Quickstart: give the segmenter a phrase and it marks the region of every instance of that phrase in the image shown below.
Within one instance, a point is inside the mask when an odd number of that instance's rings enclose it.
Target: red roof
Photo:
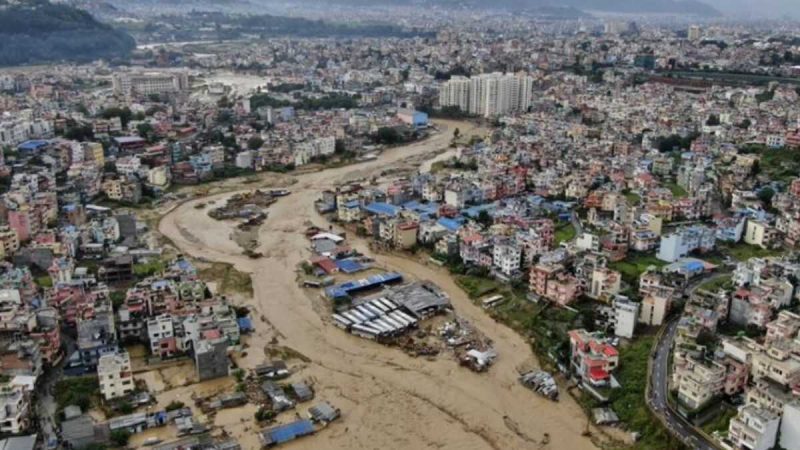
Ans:
[[[210,329],[212,330],[207,330],[203,332],[203,336],[205,339],[212,340],[217,339],[221,337],[221,332],[217,329]]]
[[[610,345],[605,345],[603,351],[604,354],[611,357],[614,356],[618,356],[618,353],[617,349]]]
[[[596,380],[596,381],[608,379],[609,375],[608,372],[603,369],[599,367],[594,367],[596,368],[591,368],[589,371],[589,376],[592,380]]]
[[[326,258],[313,262],[318,266],[324,271],[328,274],[335,273],[338,269],[335,263],[330,259]]]

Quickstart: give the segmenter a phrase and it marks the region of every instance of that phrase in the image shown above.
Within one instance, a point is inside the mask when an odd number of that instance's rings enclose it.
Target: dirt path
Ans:
[[[454,126],[464,134],[478,133],[472,125],[458,122],[442,122],[446,130],[424,142],[386,151],[378,160],[364,164],[297,176],[292,195],[274,204],[260,234],[262,259],[250,260],[229,239],[231,224],[215,221],[193,206],[204,201],[224,199],[229,193],[187,202],[163,217],[158,228],[184,252],[205,259],[231,263],[253,276],[255,317],[263,316],[266,321],[256,324],[257,332],[241,365],[250,368],[266,359],[260,348],[276,337],[281,344],[310,358],[299,377],[314,380],[318,398],[328,400],[341,408],[345,419],[319,434],[286,446],[293,449],[526,449],[530,448],[581,449],[595,448],[589,439],[581,436],[587,420],[577,404],[567,396],[559,403],[548,402],[520,386],[516,380],[518,367],[537,364],[527,343],[509,328],[497,323],[472,304],[446,273],[411,260],[392,256],[376,256],[378,263],[402,272],[411,279],[431,279],[449,293],[457,311],[472,322],[494,341],[500,356],[497,363],[487,374],[475,374],[459,367],[451,358],[441,357],[434,361],[412,358],[399,351],[348,335],[330,324],[324,302],[316,292],[297,287],[295,266],[309,256],[309,244],[302,234],[308,222],[324,224],[312,205],[321,190],[338,182],[370,176],[407,157],[429,153],[448,146]],[[351,242],[366,253],[366,243],[356,240]],[[256,431],[251,422],[245,430],[251,434]],[[550,436],[550,444],[541,444],[545,434]]]

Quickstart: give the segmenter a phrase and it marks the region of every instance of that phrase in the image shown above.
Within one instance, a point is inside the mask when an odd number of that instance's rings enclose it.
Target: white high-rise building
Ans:
[[[116,94],[128,95],[133,94],[144,95],[174,93],[190,90],[188,73],[181,71],[176,72],[137,72],[131,73],[127,72],[115,73],[112,78],[113,88]]]
[[[533,79],[525,74],[513,74],[491,73],[474,76],[469,78],[455,76],[441,87],[439,103],[441,107],[456,106],[462,110],[471,114],[489,117],[508,113],[525,111],[530,104],[533,87]]]

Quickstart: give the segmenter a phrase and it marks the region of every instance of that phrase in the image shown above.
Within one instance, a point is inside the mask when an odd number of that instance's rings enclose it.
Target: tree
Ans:
[[[166,406],[165,410],[169,412],[170,411],[178,410],[181,409],[185,407],[185,403],[178,401],[172,401],[171,403]]]
[[[476,219],[476,221],[482,225],[482,226],[487,227],[491,226],[494,222],[494,220],[490,214],[485,210],[481,210]]]
[[[376,139],[379,143],[390,144],[395,144],[401,142],[402,138],[401,134],[397,129],[390,127],[381,127],[377,133]]]
[[[720,121],[719,116],[715,114],[711,114],[708,118],[706,122],[707,127],[708,126],[718,126],[720,125]]]
[[[769,187],[765,187],[760,190],[757,194],[758,198],[763,202],[765,206],[770,206],[775,193],[773,189]]]
[[[124,429],[119,429],[111,432],[110,435],[111,441],[116,445],[120,447],[127,445],[131,435],[129,431]]]
[[[263,144],[264,143],[263,139],[259,136],[254,136],[249,139],[248,140],[247,145],[248,149],[253,150],[259,149]]]
[[[456,127],[453,133],[453,138],[457,140],[460,135],[460,129]]]

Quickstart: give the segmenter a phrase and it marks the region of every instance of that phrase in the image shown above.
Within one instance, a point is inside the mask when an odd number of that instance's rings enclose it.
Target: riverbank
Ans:
[[[319,397],[330,401],[343,410],[344,420],[317,436],[292,444],[292,448],[360,449],[391,448],[494,449],[549,448],[595,449],[591,439],[582,435],[587,421],[579,405],[569,398],[555,404],[532,393],[517,382],[518,371],[539,366],[527,342],[514,331],[490,318],[466,296],[445,271],[433,269],[412,259],[388,255],[373,255],[380,266],[402,272],[409,280],[424,279],[435,282],[450,295],[454,308],[492,340],[501,357],[488,373],[476,374],[464,370],[447,357],[431,361],[409,357],[398,349],[388,348],[348,335],[328,322],[329,304],[314,291],[299,288],[295,268],[309,256],[308,242],[301,232],[310,225],[325,223],[312,206],[321,191],[348,180],[363,179],[448,147],[455,127],[465,134],[481,133],[470,122],[438,122],[443,131],[425,141],[387,150],[376,161],[320,172],[296,175],[291,195],[273,205],[259,235],[261,259],[253,260],[241,254],[241,250],[229,237],[233,224],[215,221],[193,206],[203,202],[222,202],[231,192],[190,200],[163,216],[158,229],[184,253],[207,260],[229,263],[252,276],[254,295],[250,304],[259,318],[247,356],[236,362],[248,369],[266,360],[264,349],[274,341],[307,357],[312,362],[304,363],[299,377],[314,380]],[[370,256],[367,243],[354,237],[351,244]],[[242,432],[232,425],[232,433]],[[256,432],[250,424],[248,433]]]

